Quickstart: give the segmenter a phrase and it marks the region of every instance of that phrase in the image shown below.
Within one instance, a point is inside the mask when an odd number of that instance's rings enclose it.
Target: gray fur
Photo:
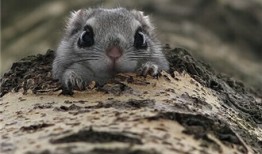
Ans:
[[[169,68],[168,63],[164,55],[163,55],[160,43],[155,37],[154,28],[151,23],[148,16],[144,16],[143,13],[135,10],[129,11],[123,8],[109,9],[102,9],[100,8],[96,9],[80,10],[72,13],[67,23],[65,34],[57,50],[55,59],[53,63],[53,69],[52,71],[54,78],[58,79],[67,89],[74,88],[83,89],[87,83],[94,80],[99,83],[104,83],[111,78],[117,73],[122,72],[136,72],[139,70],[143,72],[143,75],[147,74],[148,70],[152,69],[154,73],[150,75],[154,75],[161,70],[167,71]],[[77,43],[78,39],[83,31],[83,27],[88,24],[93,28],[94,34],[94,45],[88,48],[78,48]],[[111,44],[116,44],[123,49],[123,55],[118,60],[113,71],[108,68],[110,64],[110,58],[106,55],[105,51]],[[145,32],[145,37],[149,47],[145,50],[138,50],[133,47],[134,41],[134,36],[136,31],[139,26],[142,27]]]

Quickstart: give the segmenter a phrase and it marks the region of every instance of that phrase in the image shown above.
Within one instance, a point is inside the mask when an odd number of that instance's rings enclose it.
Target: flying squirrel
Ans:
[[[128,10],[124,8],[105,9],[101,8],[92,8],[88,9],[82,9],[71,13],[71,15],[67,23],[64,36],[61,41],[56,52],[52,68],[53,77],[61,82],[64,89],[71,91],[71,90],[76,89],[84,90],[87,84],[92,81],[95,81],[99,84],[104,84],[118,73],[135,72],[141,75],[149,75],[156,76],[161,70],[168,71],[169,69],[169,65],[165,56],[162,52],[162,47],[155,34],[154,27],[150,21],[149,16],[145,16],[143,12],[135,10]]]

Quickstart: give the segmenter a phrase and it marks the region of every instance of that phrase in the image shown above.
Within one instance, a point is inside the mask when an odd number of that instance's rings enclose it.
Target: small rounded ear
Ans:
[[[66,27],[66,33],[68,36],[72,36],[73,35],[83,28],[84,27],[87,20],[89,18],[93,11],[92,9],[87,9],[89,10],[83,9],[79,9],[81,10],[71,12],[71,14],[67,22]]]
[[[141,23],[142,27],[142,29],[143,29],[150,34],[151,34],[152,31],[153,33],[154,27],[152,24],[148,15],[146,16],[145,17],[144,12],[135,10],[132,10],[131,13],[133,14],[136,19],[137,20]]]

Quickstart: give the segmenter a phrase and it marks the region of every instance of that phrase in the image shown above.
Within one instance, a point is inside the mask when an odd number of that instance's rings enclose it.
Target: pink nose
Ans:
[[[107,49],[106,53],[109,58],[113,60],[116,60],[122,56],[122,50],[118,47],[114,46],[112,47],[108,49]]]

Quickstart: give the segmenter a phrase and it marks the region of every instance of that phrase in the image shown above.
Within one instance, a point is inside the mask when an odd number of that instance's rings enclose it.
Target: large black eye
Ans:
[[[78,45],[80,48],[89,47],[93,45],[94,43],[94,34],[92,28],[93,27],[87,26],[84,28],[84,30],[80,36],[79,40],[78,41]]]
[[[137,49],[146,49],[147,47],[147,43],[145,39],[145,35],[142,30],[141,28],[138,28],[135,34],[134,39],[134,47]]]

